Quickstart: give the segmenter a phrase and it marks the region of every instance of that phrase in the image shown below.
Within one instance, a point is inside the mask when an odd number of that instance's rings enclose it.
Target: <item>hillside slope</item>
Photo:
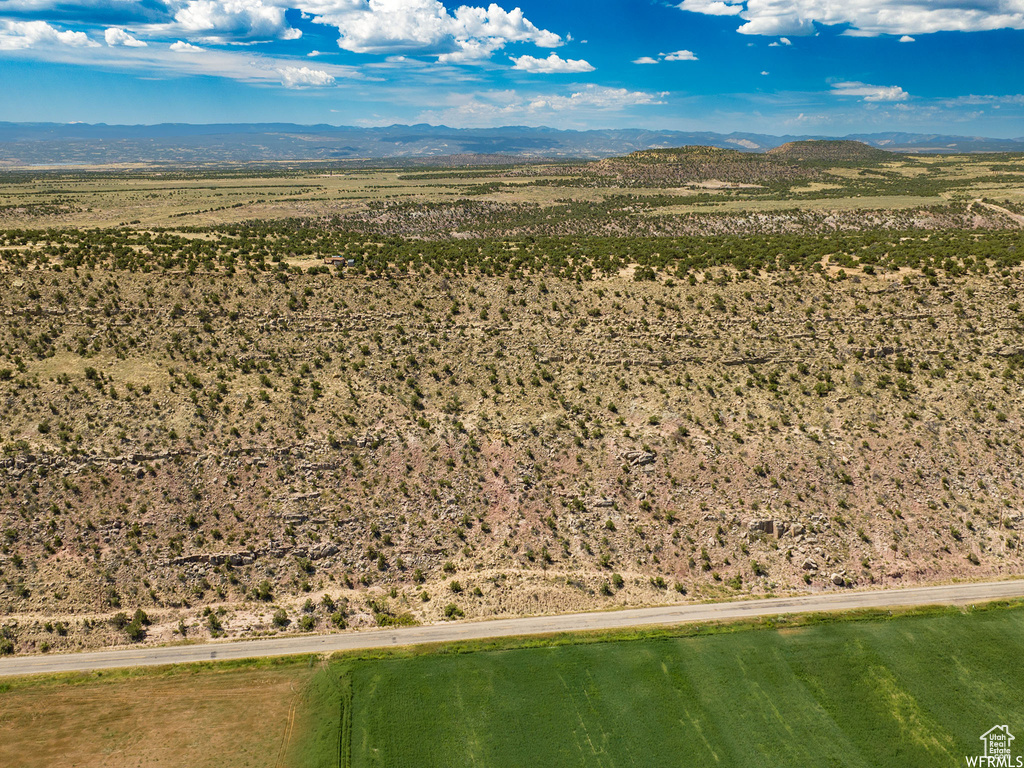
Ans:
[[[994,275],[928,278],[910,270],[847,278],[792,271],[743,281],[724,268],[691,285],[614,278],[583,282],[541,276],[425,275],[387,281],[334,275],[161,273],[36,269],[0,282],[4,458],[0,459],[0,607],[11,646],[21,650],[109,645],[128,641],[114,615],[144,609],[151,642],[223,633],[244,636],[291,629],[438,619],[455,610],[469,616],[514,615],[695,599],[995,576],[1019,572],[1024,478],[1019,434],[1024,418],[1020,303],[1014,281]]]

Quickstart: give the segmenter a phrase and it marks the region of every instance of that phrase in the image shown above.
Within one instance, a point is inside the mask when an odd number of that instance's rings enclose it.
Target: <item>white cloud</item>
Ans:
[[[567,97],[547,97],[547,103],[562,107],[595,107],[601,109],[620,109],[628,106],[662,104],[661,98],[667,95],[667,92],[651,93],[589,84],[580,90]]]
[[[743,4],[740,2],[723,2],[720,0],[684,0],[678,7],[682,10],[695,12],[707,15],[728,16],[739,15],[743,10]]]
[[[126,47],[146,47],[147,43],[134,37],[121,28],[112,27],[105,30],[104,36],[106,42],[109,47],[125,46]]]
[[[566,42],[559,34],[537,27],[519,7],[508,10],[493,2],[485,6],[459,5],[450,9],[442,0],[0,0],[0,10],[22,13],[59,12],[60,17],[85,25],[93,24],[99,12],[118,21],[115,30],[133,29],[133,39],[168,41],[181,40],[196,44],[250,44],[265,40],[295,40],[303,35],[285,19],[290,8],[306,20],[338,29],[338,46],[350,52],[380,55],[409,54],[436,57],[442,63],[480,63],[511,43],[524,43],[547,49],[559,48]],[[114,31],[109,46],[130,47],[134,45]],[[8,41],[5,46],[26,45]]]
[[[159,21],[137,27],[149,37],[171,37],[176,36],[213,43],[229,43],[265,39],[278,39],[289,40],[301,37],[301,31],[290,27],[285,18],[285,12],[288,7],[301,7],[300,0],[186,0],[159,0],[167,12],[167,16]]]
[[[844,34],[860,36],[927,34],[942,31],[981,31],[1007,28],[1024,30],[1024,4],[1019,0],[858,0],[755,0],[719,2],[708,0],[684,0],[678,7],[682,10],[711,15],[736,15],[745,22],[737,30],[744,34],[771,36],[814,34],[816,23],[826,25],[849,25]]]
[[[531,43],[542,48],[560,47],[564,42],[559,35],[539,28],[525,17],[519,8],[508,11],[493,3],[486,7],[460,6],[452,13],[438,0],[312,0],[301,7],[313,15],[315,22],[336,27],[339,33],[338,45],[343,49],[357,53],[378,54],[413,53],[438,56],[441,63],[467,63],[485,60],[508,43],[515,42]]]
[[[505,11],[499,6],[493,3],[488,8],[460,6],[455,13],[455,18],[463,33],[470,38],[482,38],[501,39],[512,42],[530,42],[540,47],[549,48],[559,47],[564,43],[559,36],[549,31],[539,29],[531,22],[525,18],[521,9],[517,8],[510,12]],[[370,0],[371,6],[375,0]]]
[[[910,43],[915,42],[915,38],[909,35],[903,35],[899,40],[900,43]]]
[[[1024,106],[1024,94],[988,95],[969,94],[965,96],[960,96],[953,99],[948,99],[943,102],[944,106],[954,108],[958,108],[966,105],[973,106],[991,105],[997,108],[1002,105],[1009,105]]]
[[[566,94],[524,94],[511,90],[478,92],[473,94],[452,94],[447,97],[448,105],[444,108],[421,113],[416,119],[427,122],[454,125],[473,126],[506,125],[513,119],[519,124],[548,125],[559,123],[566,124],[579,119],[585,126],[592,119],[606,119],[606,115],[622,113],[632,107],[662,104],[665,93],[655,93],[591,85]]]
[[[667,54],[659,54],[666,61],[697,61],[698,57],[692,52],[688,50],[681,50]]]
[[[281,76],[282,84],[287,88],[325,87],[335,85],[336,79],[326,71],[304,67],[289,67],[277,69]]]
[[[316,57],[321,55],[323,54],[319,51],[317,50],[313,50],[306,54],[307,57]]]
[[[634,64],[656,64],[662,61],[672,62],[683,61],[698,61],[698,57],[691,51],[687,50],[679,50],[671,53],[659,53],[657,59],[647,56],[642,57],[633,61]]]
[[[778,41],[770,43],[768,47],[792,46],[792,42],[786,37],[780,37]]]
[[[78,31],[62,31],[44,21],[0,21],[0,50],[10,51],[52,46],[63,46],[75,48],[96,47],[100,44],[90,39],[86,33]]]
[[[832,84],[832,94],[840,96],[859,97],[868,102],[898,102],[905,101],[910,95],[899,86],[882,86],[867,84],[856,81],[840,82]]]
[[[769,75],[770,74],[769,71],[764,70],[766,71],[760,71],[760,75],[765,76]]]
[[[329,86],[342,79],[361,80],[366,79],[358,68],[319,62],[315,69],[302,66],[300,61],[272,56],[255,56],[247,52],[203,48],[183,41],[144,47],[120,47],[112,48],[94,43],[86,48],[57,45],[13,48],[7,45],[4,35],[7,26],[0,21],[0,50],[4,50],[4,59],[42,60],[62,64],[83,65],[157,76],[215,76],[258,85],[295,88]]]
[[[594,67],[584,60],[561,59],[556,53],[551,53],[546,59],[542,59],[526,55],[519,57],[510,57],[514,64],[513,69],[534,73],[548,74],[567,73],[581,73],[594,71]]]
[[[466,40],[461,42],[456,50],[438,55],[437,59],[440,64],[467,64],[478,63],[489,59],[495,50],[503,46],[490,38],[483,40]]]

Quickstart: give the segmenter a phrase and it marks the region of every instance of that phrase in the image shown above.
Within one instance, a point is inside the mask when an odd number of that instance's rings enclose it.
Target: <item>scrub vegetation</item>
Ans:
[[[823,590],[995,577],[1020,571],[1024,517],[1021,260],[1024,256],[1022,160],[1016,156],[886,157],[844,145],[822,144],[759,157],[691,147],[587,164],[452,169],[295,168],[254,176],[241,170],[27,171],[0,175],[0,403],[0,653],[23,653],[236,636],[255,636]],[[903,195],[906,206],[870,207]]]

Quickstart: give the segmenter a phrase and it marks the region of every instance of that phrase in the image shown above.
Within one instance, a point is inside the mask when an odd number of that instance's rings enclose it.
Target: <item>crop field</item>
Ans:
[[[339,761],[346,766],[679,766],[953,766],[980,752],[979,736],[997,723],[1019,724],[1024,716],[1024,671],[1019,663],[1024,612],[1018,607],[964,614],[952,609],[938,614],[882,620],[817,624],[774,629],[454,654],[441,653],[338,663],[330,672],[340,683],[339,695],[323,698],[334,731],[321,724],[316,748],[305,754],[301,765],[339,765]]]

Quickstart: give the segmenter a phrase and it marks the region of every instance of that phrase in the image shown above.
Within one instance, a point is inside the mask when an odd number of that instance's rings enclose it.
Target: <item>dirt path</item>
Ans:
[[[1002,207],[995,204],[985,202],[979,199],[977,199],[972,201],[972,205],[977,204],[985,207],[991,210],[1002,214],[1024,227],[1024,215],[1014,213]]]

